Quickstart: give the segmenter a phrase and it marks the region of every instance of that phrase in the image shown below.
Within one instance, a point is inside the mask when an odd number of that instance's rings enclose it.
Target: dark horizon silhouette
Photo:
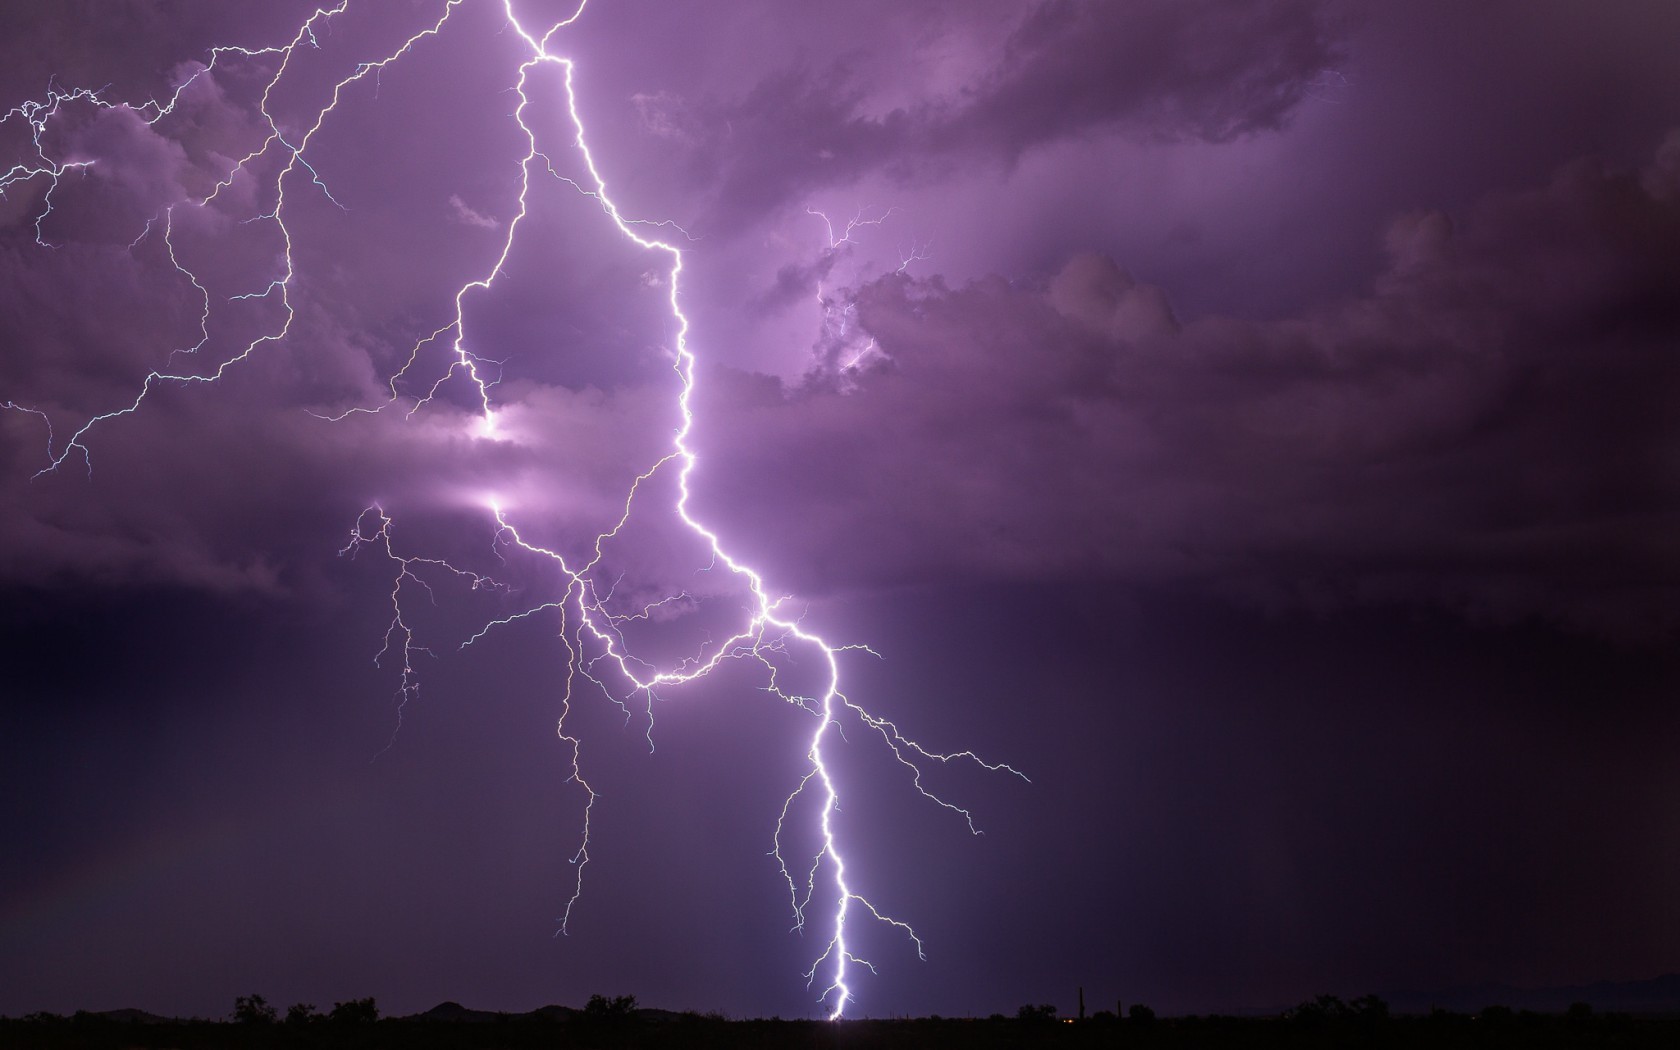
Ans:
[[[635,996],[594,994],[582,1008],[550,1006],[519,1014],[472,1010],[450,1000],[410,1017],[380,1017],[373,998],[340,1002],[324,1013],[299,1003],[282,1013],[258,994],[237,997],[230,1019],[181,1021],[130,1010],[62,1017],[38,1014],[19,1019],[0,1018],[0,1036],[44,1047],[167,1046],[426,1046],[430,1047],[525,1046],[848,1046],[869,1047],[1112,1046],[1118,1037],[1129,1045],[1220,1047],[1357,1045],[1463,1047],[1529,1045],[1538,1040],[1554,1046],[1668,1046],[1680,1028],[1680,974],[1643,985],[1667,984],[1669,1010],[1643,1015],[1599,1010],[1585,1000],[1548,1013],[1490,1003],[1468,1014],[1437,1006],[1422,1014],[1394,1013],[1384,999],[1371,994],[1348,1001],[1324,994],[1270,1016],[1163,1017],[1141,1002],[1085,1015],[1082,988],[1079,1017],[1061,1017],[1051,1004],[1024,1004],[1011,1016],[997,1013],[985,1018],[912,1017],[790,1021],[671,1011],[639,1006]]]

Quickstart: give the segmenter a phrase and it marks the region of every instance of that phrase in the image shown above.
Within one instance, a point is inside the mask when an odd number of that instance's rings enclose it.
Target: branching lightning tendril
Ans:
[[[525,142],[516,205],[493,266],[456,290],[449,320],[415,344],[405,364],[389,379],[387,402],[321,416],[328,421],[395,408],[410,416],[428,406],[451,381],[466,381],[477,405],[477,437],[498,439],[495,396],[501,365],[469,348],[465,302],[499,279],[528,216],[534,177],[547,176],[592,199],[625,239],[666,261],[664,284],[675,333],[673,353],[679,423],[667,449],[630,481],[617,520],[589,544],[587,557],[570,557],[528,539],[505,506],[490,500],[493,547],[551,565],[560,583],[558,594],[487,622],[460,645],[471,646],[493,630],[546,614],[557,614],[566,661],[556,731],[568,754],[570,777],[586,795],[572,888],[557,932],[564,932],[584,888],[596,794],[583,775],[582,742],[567,726],[578,690],[587,683],[632,716],[631,701],[640,700],[651,748],[653,703],[659,693],[702,678],[727,661],[752,661],[764,667],[768,692],[809,715],[815,723],[805,746],[806,770],[783,801],[775,821],[771,851],[787,890],[796,931],[805,929],[820,893],[828,889],[823,946],[805,976],[832,1018],[840,1017],[854,996],[847,974],[852,964],[875,970],[848,941],[848,922],[858,914],[903,933],[921,957],[924,944],[913,929],[864,897],[845,857],[835,823],[842,791],[832,757],[848,717],[871,732],[907,771],[913,789],[977,830],[971,813],[923,784],[926,764],[961,762],[1020,776],[1010,765],[986,762],[969,750],[945,753],[926,748],[850,699],[841,689],[841,654],[861,646],[836,645],[803,625],[789,598],[772,593],[763,577],[691,510],[690,483],[698,455],[691,443],[697,370],[682,302],[683,250],[657,234],[671,225],[627,219],[614,202],[588,143],[574,88],[575,60],[555,50],[555,42],[585,8],[539,32],[526,27],[511,0],[480,0],[501,5],[507,28],[523,43],[524,59],[510,72],[517,101],[511,116]],[[147,372],[132,400],[86,418],[63,440],[55,437],[48,411],[7,401],[4,408],[39,418],[46,428],[47,461],[39,473],[53,473],[74,455],[92,472],[91,436],[102,426],[136,412],[159,386],[211,384],[265,346],[285,341],[293,326],[295,276],[289,208],[292,192],[315,192],[342,208],[310,158],[311,145],[346,93],[442,34],[465,0],[438,0],[436,17],[383,56],[361,62],[331,85],[326,102],[300,130],[287,131],[269,108],[302,49],[320,47],[319,38],[352,2],[315,9],[286,44],[260,47],[219,46],[166,97],[137,103],[111,101],[99,90],[50,87],[43,98],[17,105],[0,118],[27,129],[30,148],[0,176],[0,197],[29,184],[46,186],[34,221],[35,239],[44,251],[53,248],[44,231],[61,184],[100,163],[100,159],[57,156],[47,130],[69,106],[122,109],[152,125],[169,118],[188,90],[229,61],[272,64],[256,108],[265,128],[263,140],[229,165],[206,195],[169,203],[138,232],[133,244],[159,236],[170,265],[201,303],[196,342],[172,349],[166,366]],[[680,610],[693,599],[680,592],[625,610],[603,568],[604,553],[630,522],[656,480],[675,483],[671,512],[708,553],[710,565],[744,589],[740,620],[725,637],[664,666],[639,657],[626,639],[627,626]],[[211,324],[217,304],[203,280],[176,252],[176,210],[210,208],[240,179],[261,180],[273,206],[244,221],[268,224],[281,244],[277,269],[265,285],[227,300],[277,305],[274,324],[216,356]],[[396,524],[381,505],[372,505],[355,521],[342,555],[371,551],[392,563],[391,616],[377,660],[398,664],[398,720],[419,686],[414,657],[429,651],[418,642],[407,609],[417,593],[431,600],[435,582],[507,591],[501,582],[441,559],[405,554],[395,538]],[[573,149],[588,179],[562,176],[528,117],[534,73],[548,67],[561,73]],[[816,850],[796,862],[783,849],[796,806],[815,796]],[[818,695],[801,695],[782,686],[786,656],[797,650],[822,668]],[[406,394],[428,348],[448,342],[448,366]],[[812,211],[827,227],[830,250],[840,248],[858,227],[884,221],[855,216],[838,236],[826,216]],[[899,269],[923,255],[912,250]],[[175,368],[178,358],[198,367]]]

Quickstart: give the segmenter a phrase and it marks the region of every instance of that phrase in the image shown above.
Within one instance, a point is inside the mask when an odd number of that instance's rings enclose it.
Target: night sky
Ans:
[[[684,254],[679,293],[695,367],[692,509],[806,629],[848,649],[838,656],[845,695],[933,751],[972,751],[1030,777],[924,760],[924,784],[976,822],[917,797],[912,776],[854,716],[831,737],[849,879],[925,943],[861,923],[850,1015],[990,1014],[1030,1003],[1144,1001],[1166,1012],[1282,1007],[1316,995],[1641,979],[1680,969],[1680,72],[1680,4],[863,0],[817,4],[596,0],[548,46],[573,61],[577,110],[613,203]],[[0,6],[0,108],[96,88],[102,101],[12,110],[0,130],[0,956],[0,1014],[127,1007],[219,1017],[253,990],[280,1005],[375,996],[386,1014],[451,1000],[495,1011],[634,993],[647,1006],[798,1018],[826,1012],[803,977],[828,940],[818,903],[799,934],[771,838],[817,719],[770,693],[765,665],[732,659],[706,680],[636,695],[602,663],[573,689],[568,726],[595,794],[584,891],[561,938],[586,800],[558,735],[568,655],[557,611],[474,632],[565,592],[552,565],[497,540],[492,498],[530,542],[576,555],[618,519],[629,484],[667,452],[680,421],[669,256],[626,240],[591,190],[555,63],[532,72],[524,117],[540,139],[524,216],[496,282],[462,297],[466,343],[491,379],[492,428],[471,384],[449,364],[456,292],[494,268],[520,204],[519,64],[531,56],[499,0],[353,0],[289,54],[223,55],[155,122],[141,102],[168,98],[223,46],[286,47],[315,4],[202,0],[32,0]],[[729,635],[742,588],[680,525],[672,467],[647,482],[600,575],[620,615],[684,593],[623,630],[648,660],[666,667]],[[376,545],[339,555],[368,506],[384,508],[398,555],[442,559],[502,585],[477,588],[425,564],[403,595],[419,688],[408,695],[386,645],[395,565]],[[449,15],[399,60],[348,84],[289,175],[280,146],[227,177],[269,130],[301,142],[339,82]],[[790,694],[818,688],[820,660],[797,645],[769,654]],[[65,442],[89,418],[132,404],[152,369],[205,375],[227,364],[217,383],[155,381],[138,409]],[[519,21],[541,31],[572,12],[552,0],[513,0]]]

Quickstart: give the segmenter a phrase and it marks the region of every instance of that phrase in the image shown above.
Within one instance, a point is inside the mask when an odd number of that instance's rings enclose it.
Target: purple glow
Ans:
[[[652,0],[61,1],[0,7],[0,797],[0,1014],[123,1007],[212,1016],[254,990],[281,1005],[375,995],[395,1015],[449,1001],[509,1012],[630,992],[648,1006],[752,1016],[984,1016],[1030,1003],[1142,1001],[1164,1013],[1278,1009],[1311,997],[1630,981],[1680,969],[1675,818],[1680,611],[1676,547],[1680,234],[1680,9],[1661,2],[1358,5],[1331,0],[848,0],[840,5]]]

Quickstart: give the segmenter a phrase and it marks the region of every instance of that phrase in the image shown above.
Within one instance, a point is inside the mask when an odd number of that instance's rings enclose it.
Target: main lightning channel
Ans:
[[[827,865],[835,888],[830,939],[806,976],[811,984],[827,963],[819,1000],[829,1002],[832,1018],[840,1018],[853,995],[847,980],[848,963],[875,968],[850,948],[846,923],[853,904],[909,936],[923,959],[923,944],[910,925],[885,914],[852,887],[834,824],[841,796],[825,749],[844,705],[879,732],[896,759],[912,770],[915,790],[942,806],[960,813],[974,831],[971,813],[930,793],[921,783],[921,770],[905,751],[944,762],[967,757],[990,769],[1019,773],[1006,765],[982,763],[971,751],[952,755],[930,753],[902,736],[891,722],[875,718],[841,694],[838,655],[843,649],[802,626],[798,619],[778,613],[786,599],[772,596],[761,573],[729,551],[717,532],[696,517],[691,508],[691,477],[698,460],[690,441],[694,425],[693,400],[697,385],[697,360],[689,344],[690,322],[682,307],[683,251],[674,244],[638,233],[613,200],[590,147],[577,101],[574,60],[550,51],[551,38],[571,20],[555,25],[539,38],[521,24],[510,0],[503,0],[508,20],[533,52],[521,69],[516,117],[529,140],[519,211],[523,218],[531,162],[540,155],[535,134],[524,119],[529,71],[541,63],[554,63],[563,69],[567,112],[575,133],[574,145],[583,160],[595,198],[623,236],[643,248],[664,253],[669,258],[668,305],[675,322],[675,368],[680,378],[678,405],[681,422],[673,438],[672,453],[636,479],[627,496],[623,515],[613,530],[597,538],[594,561],[574,570],[559,553],[527,543],[498,507],[495,513],[504,535],[520,548],[552,559],[571,582],[567,595],[580,622],[635,690],[651,698],[656,687],[685,683],[704,676],[723,660],[740,655],[756,656],[775,672],[762,650],[797,642],[820,654],[824,669],[823,689],[814,706],[817,723],[805,752],[812,768],[784,801],[774,851],[795,904],[796,926],[802,926],[818,868]],[[648,673],[632,662],[622,647],[621,635],[602,621],[604,611],[593,601],[588,572],[600,558],[601,544],[627,520],[640,485],[675,461],[677,468],[676,512],[686,527],[703,540],[713,559],[747,584],[752,600],[750,618],[737,632],[685,667]],[[780,835],[789,807],[814,781],[820,785],[820,849],[808,876],[803,900],[781,850]],[[486,413],[490,412],[488,392],[481,389]],[[561,737],[577,747],[561,727]]]

